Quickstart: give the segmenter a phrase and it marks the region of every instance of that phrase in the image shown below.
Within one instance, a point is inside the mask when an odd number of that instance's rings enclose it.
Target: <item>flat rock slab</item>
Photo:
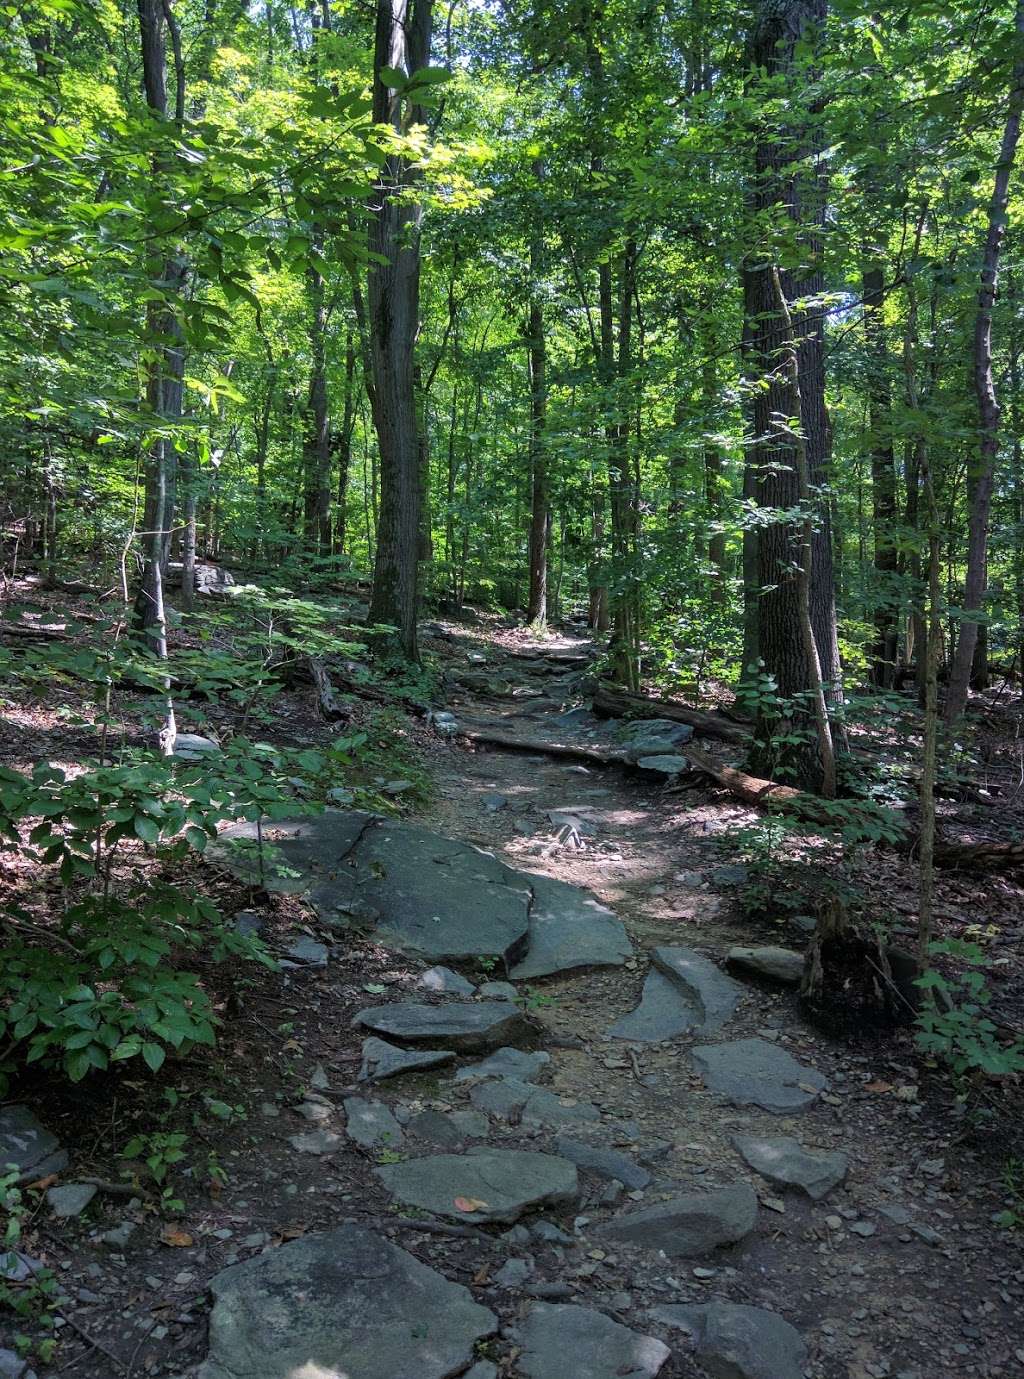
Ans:
[[[442,1148],[454,1148],[468,1139],[486,1139],[490,1129],[487,1117],[478,1111],[464,1110],[446,1113],[435,1109],[427,1109],[409,1117],[406,1128],[409,1133],[426,1142]]]
[[[655,948],[651,954],[652,968],[645,980],[640,1005],[608,1030],[612,1037],[640,1042],[661,1042],[691,1031],[706,1034],[716,1033],[733,1013],[743,993],[743,988],[704,956],[688,948],[667,946]]]
[[[712,1379],[802,1379],[808,1362],[807,1349],[798,1331],[778,1314],[764,1309],[715,1301],[708,1304],[687,1305],[671,1304],[655,1307],[648,1312],[650,1319],[672,1328],[684,1331],[691,1337],[698,1360]]]
[[[96,1195],[98,1190],[96,1185],[87,1183],[69,1183],[52,1187],[46,1193],[47,1203],[56,1217],[64,1219],[77,1217],[83,1213]]]
[[[399,1003],[363,1009],[354,1018],[354,1023],[401,1043],[419,1043],[440,1042],[458,1051],[486,1050],[503,1044],[526,1029],[525,1021],[519,1007],[507,1001],[451,1001],[441,1005]]]
[[[0,1108],[0,1176],[10,1166],[18,1173],[20,1182],[26,1182],[64,1171],[69,1163],[68,1153],[60,1146],[58,1139],[41,1124],[29,1108],[19,1103]]]
[[[571,1305],[534,1303],[525,1319],[515,1331],[515,1340],[521,1351],[516,1361],[517,1368],[528,1379],[565,1379],[570,1373],[573,1379],[655,1379],[672,1353],[660,1340],[633,1331],[593,1309]]]
[[[399,1048],[373,1036],[364,1041],[362,1048],[363,1058],[358,1081],[378,1082],[405,1073],[424,1071],[454,1061],[456,1053],[451,1049],[411,1050]]]
[[[511,1047],[502,1047],[478,1063],[458,1069],[454,1081],[458,1082],[491,1079],[511,1079],[523,1082],[532,1082],[550,1062],[550,1054],[543,1051],[527,1052]]]
[[[849,1164],[848,1156],[841,1151],[815,1152],[806,1150],[795,1138],[784,1136],[737,1135],[732,1136],[731,1142],[748,1166],[773,1186],[802,1191],[813,1200],[819,1200],[846,1179]]]
[[[638,769],[660,774],[671,777],[675,777],[688,771],[691,765],[687,758],[676,754],[664,753],[640,757],[635,763]]]
[[[682,1195],[644,1210],[624,1215],[603,1224],[597,1231],[602,1237],[631,1243],[662,1252],[671,1257],[701,1257],[720,1247],[738,1243],[754,1230],[757,1218],[757,1198],[752,1188],[745,1184],[736,1184],[704,1192]]]
[[[532,889],[532,901],[529,912],[529,941],[527,954],[508,973],[513,980],[523,980],[589,967],[620,966],[632,955],[633,947],[622,924],[615,915],[588,892],[546,876],[518,874]]]
[[[324,814],[264,825],[261,851],[255,824],[241,823],[224,831],[213,846],[220,860],[245,881],[277,892],[306,894],[326,924],[339,925],[353,916],[377,921],[376,936],[386,945],[438,964],[486,959],[502,962],[513,978],[531,978],[584,967],[622,965],[633,949],[619,920],[588,893],[559,881],[518,871],[483,850],[412,825],[353,810],[328,810]]]
[[[498,1329],[493,1313],[474,1302],[467,1288],[449,1281],[401,1249],[361,1227],[349,1224],[323,1234],[310,1235],[218,1273],[211,1282],[214,1304],[210,1322],[210,1354],[199,1370],[199,1379],[311,1379],[337,1375],[362,1379],[448,1379],[471,1365],[475,1344]]]
[[[560,1157],[539,1153],[478,1147],[462,1155],[439,1155],[383,1166],[375,1171],[391,1195],[408,1205],[461,1222],[512,1222],[533,1208],[575,1203],[578,1193],[576,1166]],[[455,1200],[475,1204],[471,1210],[461,1210]]]
[[[615,736],[623,745],[628,760],[635,763],[642,758],[663,755],[676,755],[674,749],[690,741],[694,735],[693,727],[670,720],[649,719],[632,721],[622,725],[615,731]]]
[[[827,1079],[814,1068],[801,1064],[785,1050],[762,1039],[750,1038],[717,1045],[700,1046],[692,1050],[693,1061],[706,1086],[737,1106],[755,1105],[769,1111],[782,1114],[806,1109],[828,1085]]]
[[[368,1149],[398,1146],[404,1139],[402,1128],[386,1104],[354,1097],[344,1099],[346,1119],[346,1133],[354,1142]]]
[[[777,946],[751,947],[736,946],[730,949],[727,955],[727,962],[731,965],[765,978],[785,984],[794,985],[801,983],[804,967],[804,954]]]
[[[475,1085],[470,1094],[473,1104],[480,1110],[507,1120],[514,1120],[555,1128],[597,1122],[600,1118],[600,1110],[590,1102],[561,1097],[555,1092],[513,1079],[502,1079]]]
[[[580,1168],[606,1180],[621,1182],[628,1190],[641,1190],[647,1187],[651,1181],[651,1174],[631,1158],[614,1150],[559,1135],[555,1142],[555,1149],[558,1154],[576,1164]]]

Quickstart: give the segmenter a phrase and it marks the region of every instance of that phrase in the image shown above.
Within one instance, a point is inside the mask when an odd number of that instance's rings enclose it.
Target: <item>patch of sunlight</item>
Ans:
[[[287,1379],[352,1379],[349,1374],[336,1368],[326,1368],[313,1361],[308,1361],[290,1373]]]

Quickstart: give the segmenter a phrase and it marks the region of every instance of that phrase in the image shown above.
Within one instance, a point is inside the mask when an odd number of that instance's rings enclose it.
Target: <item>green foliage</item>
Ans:
[[[7,1309],[23,1320],[30,1320],[45,1330],[52,1329],[56,1299],[60,1290],[52,1271],[45,1267],[31,1268],[28,1277],[18,1284],[0,1275],[0,1309]],[[19,1185],[19,1173],[13,1170],[0,1173],[0,1264],[6,1265],[5,1272],[14,1273],[15,1254],[32,1212]],[[41,1361],[47,1364],[52,1356],[53,1340],[49,1338],[35,1344]],[[29,1353],[32,1345],[28,1338],[18,1336],[18,1349],[23,1354]]]
[[[932,942],[929,949],[931,958],[951,958],[964,966],[951,976],[932,965],[916,982],[925,995],[918,1017],[917,1045],[921,1051],[946,1065],[959,1083],[965,1084],[978,1074],[1000,1077],[1017,1076],[1024,1072],[1024,1039],[1018,1038],[1008,1043],[1000,1040],[998,1028],[986,1013],[992,998],[984,972],[990,961],[977,944],[951,939]]]

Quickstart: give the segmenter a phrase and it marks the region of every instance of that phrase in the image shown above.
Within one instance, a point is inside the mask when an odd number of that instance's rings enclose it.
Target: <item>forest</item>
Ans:
[[[1024,997],[1024,154],[1024,0],[564,0],[14,0],[0,8],[0,1376],[194,1379],[690,1379],[912,1379],[1013,1374],[1024,1361],[1013,1319],[1022,1304]]]

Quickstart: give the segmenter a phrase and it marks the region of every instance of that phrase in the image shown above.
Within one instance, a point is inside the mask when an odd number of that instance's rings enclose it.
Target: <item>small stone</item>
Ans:
[[[872,1236],[876,1233],[877,1229],[876,1224],[863,1220],[852,1222],[849,1228],[852,1233],[864,1238],[868,1238]]]
[[[469,996],[473,995],[476,989],[474,985],[455,971],[438,964],[421,973],[416,983],[418,987],[434,992]]]
[[[493,792],[489,792],[482,796],[482,802],[487,810],[492,813],[500,812],[508,807],[509,801],[507,797],[499,793]]]
[[[493,1282],[500,1287],[509,1288],[515,1288],[521,1286],[530,1276],[533,1272],[533,1263],[527,1260],[515,1258],[508,1260],[502,1268],[494,1275]]]
[[[300,1134],[289,1138],[289,1143],[297,1152],[323,1156],[333,1153],[341,1143],[341,1135],[326,1129],[319,1129],[304,1134]]]
[[[118,1226],[101,1233],[99,1238],[102,1243],[112,1250],[123,1251],[137,1228],[136,1223],[129,1221],[124,1221]]]
[[[294,1108],[296,1113],[308,1121],[315,1123],[322,1123],[330,1119],[333,1113],[333,1107],[318,1101],[305,1101]]]
[[[286,950],[287,957],[293,964],[315,968],[326,968],[329,952],[327,946],[308,937],[303,937],[292,943]]]
[[[61,1173],[68,1167],[69,1159],[56,1137],[42,1126],[27,1106],[17,1104],[0,1107],[0,1172],[11,1165],[19,1173],[19,1182],[30,1182],[49,1175]]]
[[[317,1063],[312,1072],[310,1078],[310,1087],[316,1090],[325,1091],[329,1089],[330,1085],[330,1080],[322,1064]]]
[[[510,982],[498,981],[488,981],[481,984],[476,992],[479,997],[487,999],[514,1001],[518,999],[519,993],[515,986]]]
[[[542,1219],[531,1224],[530,1231],[534,1238],[546,1244],[559,1245],[572,1245],[576,1243],[572,1237],[552,1222]]]
[[[0,1349],[0,1379],[35,1379],[34,1371],[30,1371],[28,1361],[19,1356],[15,1352],[8,1349]]]
[[[254,911],[241,911],[234,918],[234,927],[236,932],[243,936],[253,936],[261,933],[265,925],[265,919]]]
[[[403,1142],[403,1130],[388,1107],[383,1102],[369,1101],[356,1097],[348,1097],[344,1102],[346,1117],[346,1132],[349,1137],[364,1148],[373,1149],[384,1147],[394,1147]]]
[[[82,1214],[96,1195],[97,1189],[95,1185],[80,1183],[71,1183],[50,1188],[46,1194],[47,1201],[56,1218],[73,1218]]]
[[[631,1189],[644,1189],[651,1181],[650,1173],[625,1155],[612,1150],[594,1146],[584,1142],[566,1137],[558,1137],[555,1142],[556,1153],[575,1163],[578,1167],[601,1178],[614,1180]]]
[[[726,961],[731,965],[783,984],[795,985],[801,983],[804,967],[804,957],[801,953],[775,946],[753,947],[736,946],[729,950]]]

